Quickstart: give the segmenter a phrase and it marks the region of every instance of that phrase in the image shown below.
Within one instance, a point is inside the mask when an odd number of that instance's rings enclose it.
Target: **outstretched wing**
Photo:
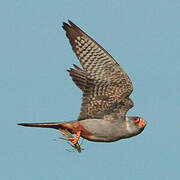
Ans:
[[[76,65],[74,65],[75,69],[71,68],[69,71],[70,75],[75,83],[83,92],[83,100],[80,113],[79,120],[94,118],[98,118],[111,119],[116,118],[120,116],[124,116],[129,109],[133,107],[133,103],[129,96],[133,89],[132,82],[128,76],[120,66],[104,48],[102,47],[73,23],[69,20],[69,24],[63,22],[63,27],[69,40],[73,50],[80,61],[83,68],[83,70]]]

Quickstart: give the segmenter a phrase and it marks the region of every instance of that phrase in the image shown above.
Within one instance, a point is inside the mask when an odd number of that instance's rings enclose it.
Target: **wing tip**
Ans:
[[[75,24],[71,20],[68,19],[68,23],[65,22],[63,22],[62,28],[66,30],[67,28],[71,28],[72,26],[75,26]],[[69,23],[69,24],[68,24]]]
[[[67,29],[70,28],[70,25],[65,22],[64,21],[62,27],[65,31],[69,30]]]

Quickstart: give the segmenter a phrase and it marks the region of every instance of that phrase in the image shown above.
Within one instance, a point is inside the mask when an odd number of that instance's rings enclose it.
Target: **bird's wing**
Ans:
[[[73,50],[80,61],[83,68],[83,70],[76,65],[74,65],[75,69],[71,68],[69,71],[70,75],[75,83],[83,92],[83,100],[80,113],[79,120],[95,118],[105,118],[109,119],[113,118],[117,118],[117,116],[124,116],[129,109],[133,107],[133,103],[129,96],[133,89],[132,82],[128,76],[120,66],[107,51],[72,22],[70,20],[68,24],[63,22],[63,28],[66,32],[67,37],[68,37]]]

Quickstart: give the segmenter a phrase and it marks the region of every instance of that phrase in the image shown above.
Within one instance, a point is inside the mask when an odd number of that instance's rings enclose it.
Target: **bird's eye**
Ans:
[[[136,118],[134,121],[134,122],[139,123],[140,122],[140,118]]]

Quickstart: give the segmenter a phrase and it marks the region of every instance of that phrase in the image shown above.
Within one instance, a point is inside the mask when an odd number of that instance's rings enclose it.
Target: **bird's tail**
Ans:
[[[22,126],[31,127],[35,127],[48,128],[52,128],[60,130],[64,129],[68,129],[69,131],[73,132],[73,125],[75,122],[76,121],[72,121],[68,122],[60,122],[44,123],[18,123],[18,125]]]

